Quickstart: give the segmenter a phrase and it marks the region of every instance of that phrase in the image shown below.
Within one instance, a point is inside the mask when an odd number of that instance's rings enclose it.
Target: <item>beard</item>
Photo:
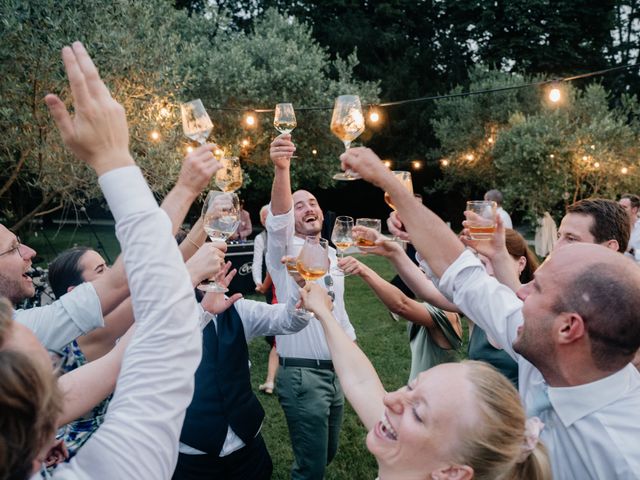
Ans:
[[[22,301],[35,295],[35,288],[31,282],[30,287],[26,287],[22,276],[17,280],[11,279],[1,273],[0,274],[0,295],[4,295],[13,305],[15,305]]]

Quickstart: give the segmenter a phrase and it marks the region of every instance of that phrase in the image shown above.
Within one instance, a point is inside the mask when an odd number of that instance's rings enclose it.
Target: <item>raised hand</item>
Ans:
[[[473,249],[477,252],[491,259],[500,254],[508,253],[506,247],[505,229],[502,219],[497,213],[495,219],[496,228],[494,233],[489,240],[476,240],[472,238],[468,227],[470,219],[474,216],[479,216],[472,211],[465,211],[464,213],[466,220],[462,222],[464,228],[459,237],[463,244]]]
[[[216,276],[222,269],[224,262],[224,256],[227,248],[226,244],[219,242],[214,243],[210,242],[203,244],[190,259],[185,263],[192,280],[193,286],[197,285],[206,279]]]
[[[332,301],[326,290],[315,282],[308,282],[305,287],[300,289],[301,306],[319,316],[323,313],[331,313],[333,306]]]
[[[214,158],[213,151],[218,147],[214,144],[204,144],[195,149],[186,156],[183,162],[178,180],[175,186],[185,188],[190,193],[194,195],[199,195],[208,184],[211,178],[222,166],[220,162]]]
[[[295,145],[291,140],[291,134],[282,134],[274,139],[270,146],[270,157],[273,163],[276,168],[289,168],[292,155],[295,153],[296,149]]]
[[[389,216],[387,220],[387,226],[391,234],[400,239],[404,241],[410,242],[411,240],[409,234],[404,230],[404,226],[400,218],[400,217],[396,211],[392,211]]]
[[[397,181],[391,171],[384,165],[379,157],[370,149],[363,147],[358,147],[349,149],[340,156],[343,171],[344,170],[350,170],[360,175],[363,179],[380,187],[383,187],[383,183],[391,179]]]
[[[221,313],[227,309],[243,296],[239,293],[234,294],[230,297],[226,297],[223,293],[209,292],[204,297],[201,304],[204,310],[213,314],[217,314]],[[232,264],[228,261],[218,273],[215,278],[216,283],[221,286],[227,287],[237,272],[236,268],[231,270]]]
[[[65,144],[76,156],[91,166],[100,175],[110,170],[124,166],[135,165],[129,151],[129,133],[124,108],[112,98],[108,89],[100,77],[97,70],[81,42],[74,42],[72,46],[63,48],[62,55],[73,97],[74,113],[72,117],[59,97],[53,94],[47,94],[45,100]]]

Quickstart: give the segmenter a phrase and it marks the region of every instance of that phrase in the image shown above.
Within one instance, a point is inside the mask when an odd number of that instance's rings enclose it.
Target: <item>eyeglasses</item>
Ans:
[[[22,257],[22,252],[19,250],[22,245],[20,238],[16,236],[16,238],[13,246],[9,249],[1,253],[0,252],[0,256],[4,256],[4,255],[12,253],[16,250],[21,257]]]

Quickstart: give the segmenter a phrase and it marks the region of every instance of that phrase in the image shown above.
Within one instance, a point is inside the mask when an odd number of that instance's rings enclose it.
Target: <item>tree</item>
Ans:
[[[479,192],[494,187],[503,191],[508,208],[520,209],[531,222],[547,210],[561,217],[567,204],[579,199],[594,196],[613,198],[624,191],[637,191],[640,187],[639,141],[640,131],[636,118],[640,105],[635,97],[623,96],[620,107],[610,107],[609,93],[599,84],[593,83],[583,90],[577,90],[568,84],[564,86],[564,102],[552,107],[544,98],[543,91],[530,88],[493,94],[501,98],[465,97],[438,102],[437,115],[433,123],[442,147],[444,180],[437,187],[444,189],[465,187],[470,191]],[[532,79],[497,72],[476,70],[471,75],[473,89],[524,82]]]

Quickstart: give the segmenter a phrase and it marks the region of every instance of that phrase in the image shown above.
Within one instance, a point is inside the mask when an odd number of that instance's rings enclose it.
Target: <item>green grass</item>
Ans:
[[[389,315],[387,310],[360,278],[349,275],[346,279],[346,288],[345,301],[351,322],[356,330],[358,344],[371,360],[387,390],[394,390],[407,383],[410,367],[410,353],[405,321],[395,322]],[[347,402],[345,412],[338,453],[326,473],[326,479],[360,479],[373,480],[377,475],[377,467],[374,458],[368,451],[365,444],[366,431]],[[293,459],[285,418],[275,395],[271,396],[259,394],[259,398],[266,412],[266,418],[262,431],[274,463],[274,479],[290,479],[290,469]],[[266,372],[269,347],[263,339],[259,338],[251,342],[250,347],[252,383],[256,392],[259,384],[263,382]],[[387,279],[391,279],[395,274],[386,260],[379,257],[365,255],[358,258]]]

